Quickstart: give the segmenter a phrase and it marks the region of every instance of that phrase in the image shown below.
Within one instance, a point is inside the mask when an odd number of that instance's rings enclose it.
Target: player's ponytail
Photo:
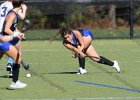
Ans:
[[[53,40],[54,39],[59,35],[61,35],[61,36],[64,40],[64,36],[67,34],[71,34],[73,32],[71,30],[63,26],[60,26],[59,32],[55,33],[51,38],[50,41],[50,44]]]

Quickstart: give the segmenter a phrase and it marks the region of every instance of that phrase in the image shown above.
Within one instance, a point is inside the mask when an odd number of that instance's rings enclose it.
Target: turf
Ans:
[[[140,66],[139,68],[140,62],[140,44],[139,46],[140,41],[139,39],[135,40],[123,39],[125,40],[114,39],[116,40],[94,40],[93,44],[99,54],[108,58],[112,60],[117,60],[121,68],[121,73],[118,73],[113,69],[108,66],[98,64],[90,60],[91,59],[86,59],[86,68],[88,73],[84,75],[77,75],[75,74],[78,69],[78,64],[77,60],[71,57],[72,53],[62,46],[62,41],[55,41],[50,44],[49,41],[27,41],[23,43],[23,59],[27,62],[25,63],[30,63],[31,67],[31,73],[32,77],[27,79],[26,75],[27,71],[26,71],[21,67],[19,79],[23,82],[27,83],[28,87],[24,89],[12,90],[7,89],[11,81],[11,79],[6,78],[7,73],[5,70],[6,63],[6,59],[4,58],[1,59],[0,68],[0,100],[58,100],[89,100],[87,99],[94,100],[122,100],[126,99],[133,100],[140,100],[140,91],[139,93],[140,87],[139,88],[140,80],[139,81],[140,72],[139,74]],[[128,89],[139,90],[137,91],[131,91]]]

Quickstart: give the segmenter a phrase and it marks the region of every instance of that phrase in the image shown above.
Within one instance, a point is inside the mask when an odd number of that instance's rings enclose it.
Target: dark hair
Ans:
[[[19,7],[20,7],[23,2],[23,0],[13,0],[12,4],[14,8]]]
[[[62,27],[59,31],[61,35],[62,38],[64,38],[64,37],[67,33],[71,34],[72,32],[72,30],[68,29],[70,28]]]

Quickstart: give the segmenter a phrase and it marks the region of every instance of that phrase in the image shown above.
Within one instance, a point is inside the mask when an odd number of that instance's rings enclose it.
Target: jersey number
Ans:
[[[7,7],[3,7],[2,10],[1,17],[5,17],[6,15],[6,13]]]

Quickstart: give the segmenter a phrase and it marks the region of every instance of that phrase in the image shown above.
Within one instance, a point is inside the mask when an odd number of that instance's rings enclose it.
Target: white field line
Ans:
[[[59,98],[55,99],[56,98],[51,98],[49,99],[49,98],[35,99],[5,99],[7,100],[139,100],[140,98],[140,97],[136,97],[132,96],[133,97],[128,96],[130,97],[104,97],[90,98],[70,98],[72,99],[65,98],[57,99]],[[0,100],[2,100],[1,98]]]
[[[66,50],[46,50],[34,49],[27,49],[22,51],[27,52],[66,52]]]
[[[67,52],[67,50],[47,50],[33,49],[26,49],[22,51],[27,52]],[[96,51],[101,51],[114,52],[120,52],[125,50],[98,50]],[[126,51],[135,52],[140,52],[140,50],[138,49],[131,49],[133,50],[128,50]]]
[[[39,65],[48,64],[48,62],[44,63],[43,61],[43,63],[35,62],[30,62],[30,64],[38,65],[37,64]],[[131,62],[133,61],[129,62],[125,62],[121,61],[120,63],[129,63],[127,64],[132,63],[140,63],[140,61],[135,61]],[[64,64],[64,63],[59,62],[61,63],[57,62],[53,62],[53,64],[62,64],[60,65]],[[76,62],[68,62],[70,63],[66,62],[68,63],[65,62],[65,64],[73,64]],[[4,65],[5,64],[0,64],[0,65]]]

